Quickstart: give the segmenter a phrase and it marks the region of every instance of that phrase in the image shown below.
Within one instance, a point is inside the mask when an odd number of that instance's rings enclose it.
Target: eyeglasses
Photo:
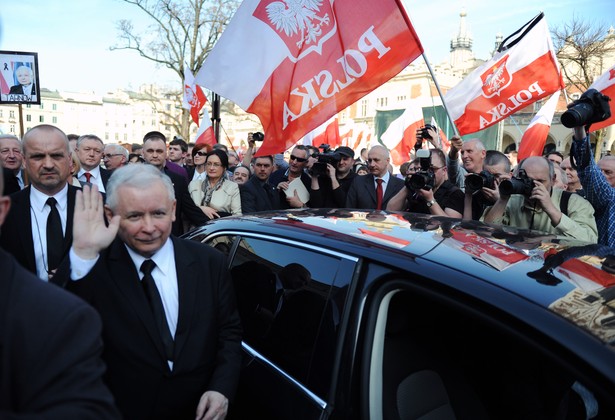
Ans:
[[[115,156],[122,156],[122,154],[104,154],[103,157],[103,159],[110,159]]]
[[[198,151],[194,154],[197,156],[202,156],[202,157],[207,155],[207,152],[202,151]]]
[[[431,164],[430,169],[435,172],[436,171],[440,169],[444,168],[444,166],[437,167],[432,165]]]
[[[295,160],[300,163],[306,162],[309,159],[305,158],[300,158],[293,155],[291,155],[290,158],[290,160]]]
[[[206,162],[205,166],[210,167],[218,168],[222,166],[221,163],[215,162]]]

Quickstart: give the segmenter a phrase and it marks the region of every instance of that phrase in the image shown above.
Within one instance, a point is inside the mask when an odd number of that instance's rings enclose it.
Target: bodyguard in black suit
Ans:
[[[102,351],[101,328],[100,318],[92,308],[81,300],[53,285],[46,284],[20,266],[10,254],[0,250],[0,265],[2,272],[0,279],[0,419],[30,418],[51,419],[85,418],[118,419],[119,414],[114,406],[112,395],[102,381],[104,365],[100,357]],[[10,199],[2,194],[2,173],[0,173],[0,227],[10,208]]]
[[[173,188],[168,177],[151,165],[129,165],[116,170],[109,181],[105,211],[110,222],[108,227],[104,224],[102,199],[87,187],[77,195],[73,248],[53,280],[63,284],[94,306],[103,320],[104,359],[109,369],[105,378],[125,419],[192,419],[215,413],[223,417],[237,385],[241,361],[241,328],[224,255],[205,245],[170,236],[174,210]]]
[[[70,156],[68,139],[60,129],[50,125],[39,125],[29,130],[23,137],[24,159],[25,168],[30,181],[30,186],[12,195],[12,207],[7,217],[0,240],[0,246],[13,255],[25,268],[47,281],[57,267],[54,262],[66,255],[72,241],[72,220],[76,188],[67,184],[70,177]],[[57,201],[56,208],[60,218],[62,233],[57,246],[51,247],[57,258],[50,259],[47,243],[47,226],[52,207],[46,202],[51,196]]]
[[[280,198],[276,189],[268,183],[269,178],[273,170],[273,156],[260,156],[255,159],[254,164],[254,175],[245,183],[239,186],[241,197],[242,213],[245,214],[263,211],[268,211],[280,209]]]
[[[377,145],[371,148],[368,154],[368,166],[371,174],[355,177],[347,195],[346,208],[369,209],[377,209],[377,179],[383,179],[383,196],[380,210],[386,209],[387,202],[400,191],[404,186],[404,181],[391,175],[388,171],[388,166],[390,162],[390,158],[388,150],[382,146]]]

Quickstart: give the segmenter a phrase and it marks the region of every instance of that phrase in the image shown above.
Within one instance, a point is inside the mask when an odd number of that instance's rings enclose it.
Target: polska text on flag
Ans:
[[[206,102],[206,97],[200,86],[195,83],[193,74],[186,65],[184,72],[184,93],[182,107],[189,110],[193,121],[199,126],[199,114]]]
[[[405,162],[410,160],[410,154],[416,143],[416,131],[424,125],[422,109],[417,101],[403,112],[401,116],[394,120],[387,129],[381,136],[381,140],[385,146],[389,149],[392,163],[397,166]]]
[[[244,0],[196,76],[198,83],[233,101],[245,110],[258,116],[265,130],[265,140],[256,155],[264,155],[282,152],[338,112],[395,76],[422,53],[423,49],[404,11],[400,0],[305,0],[301,2],[286,0]]]
[[[445,100],[452,118],[461,135],[477,132],[492,125],[540,99],[564,87],[558,63],[554,53],[553,47],[546,20],[542,13],[506,40],[492,59],[475,70],[456,86],[447,92]],[[508,40],[522,31],[518,38]]]
[[[595,123],[590,126],[590,131],[595,131],[608,126],[615,124],[615,65],[601,75],[590,87],[599,91],[603,94],[611,98],[610,107],[611,105],[611,117],[601,122]]]
[[[545,145],[555,111],[560,95],[559,90],[548,99],[536,114],[525,131],[520,142],[518,157],[519,161],[528,157],[535,156],[541,156]]]

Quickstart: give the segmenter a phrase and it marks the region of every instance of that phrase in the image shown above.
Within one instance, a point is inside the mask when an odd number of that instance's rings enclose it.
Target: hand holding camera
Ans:
[[[565,127],[570,128],[585,126],[588,131],[590,124],[603,121],[611,117],[611,112],[609,104],[610,98],[595,89],[589,89],[581,95],[581,97],[568,105],[568,110],[561,115],[561,122]]]

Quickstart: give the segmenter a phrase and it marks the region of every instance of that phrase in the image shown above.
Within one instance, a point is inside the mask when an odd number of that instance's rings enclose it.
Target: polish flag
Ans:
[[[318,147],[323,144],[328,144],[334,150],[340,143],[339,125],[337,117],[334,116],[317,128],[304,136],[302,144],[305,145],[312,145]]]
[[[340,144],[341,146],[352,147],[353,143],[352,138],[353,140],[354,124],[352,123],[346,125],[343,129],[340,129]]]
[[[595,131],[611,125],[615,124],[615,104],[615,65],[614,65],[597,79],[590,87],[599,91],[603,94],[611,98],[610,107],[611,105],[611,117],[601,122],[595,123],[590,126],[590,131]]]
[[[197,83],[231,100],[245,110],[258,116],[265,130],[265,139],[255,156],[282,153],[308,133],[345,108],[358,100],[399,73],[423,52],[420,42],[399,0],[312,0],[306,1],[244,0],[196,76]]]
[[[189,110],[193,121],[199,126],[199,114],[206,102],[206,97],[201,87],[196,84],[194,80],[194,76],[188,67],[185,67],[184,76],[184,93],[182,105],[183,108]]]
[[[411,106],[404,111],[402,115],[393,121],[382,135],[381,140],[385,146],[389,149],[392,163],[397,166],[410,160],[410,154],[413,149],[416,142],[416,130],[425,125],[421,106]]]
[[[361,149],[365,148],[367,149],[370,143],[371,139],[371,130],[367,124],[363,123],[356,125],[355,129],[356,133],[356,136],[352,145],[348,146],[353,149],[357,155],[360,153]]]
[[[544,103],[540,110],[536,114],[525,131],[520,142],[518,157],[519,161],[528,157],[535,156],[541,156],[545,145],[555,111],[560,95],[560,91],[557,91],[548,101]]]
[[[437,128],[439,138],[440,142],[440,148],[447,154],[450,148],[450,142],[446,136],[444,132],[439,126],[436,121],[434,117],[432,117],[431,120],[430,124],[435,127]]]
[[[459,84],[447,92],[445,100],[452,118],[461,135],[473,133],[493,125],[536,101],[564,88],[559,66],[555,55],[546,19],[541,13],[517,32],[505,40],[499,50],[492,59],[471,73]],[[517,38],[511,39],[519,33]]]
[[[203,115],[201,123],[197,131],[196,136],[195,144],[208,144],[212,146],[216,144],[215,134],[212,126],[210,117],[208,112],[207,107],[203,107]],[[207,102],[205,98],[203,105]]]

